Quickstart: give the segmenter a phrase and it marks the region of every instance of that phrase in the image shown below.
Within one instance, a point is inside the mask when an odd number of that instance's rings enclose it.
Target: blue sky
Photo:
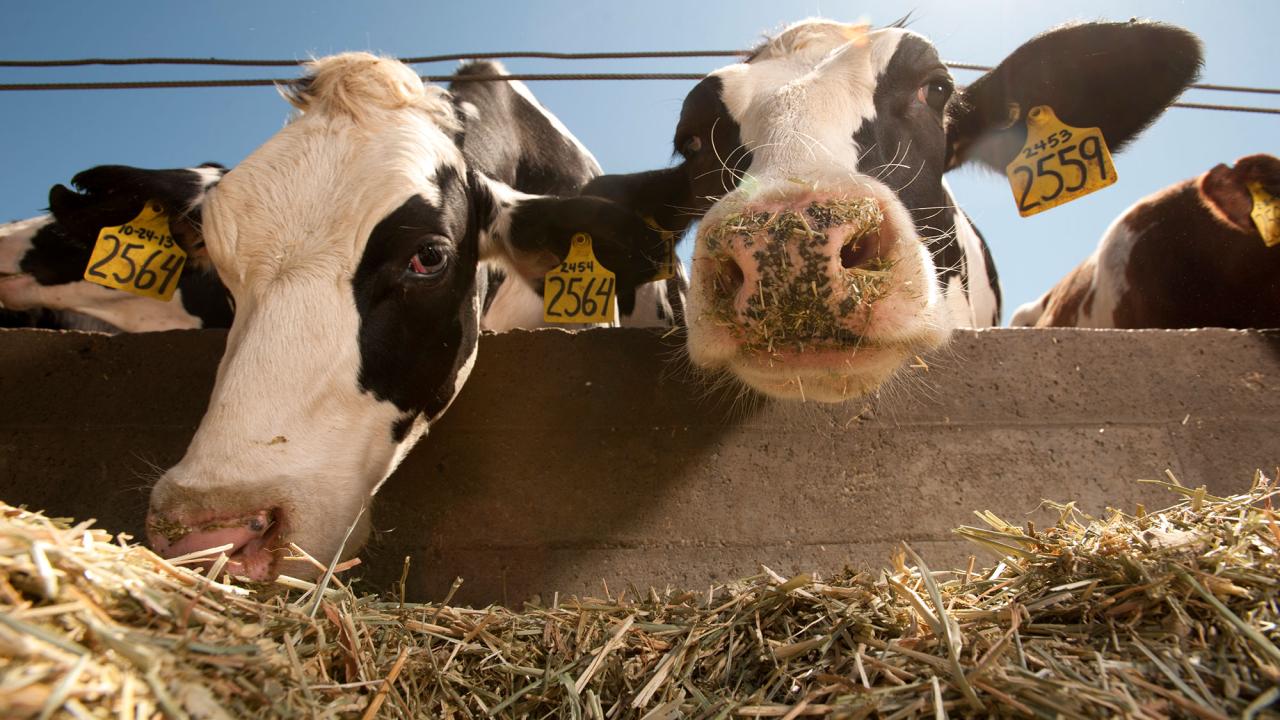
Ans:
[[[697,0],[501,2],[434,1],[130,2],[46,2],[6,4],[0,35],[0,57],[8,59],[152,55],[294,58],[360,49],[400,56],[492,50],[555,50],[732,49],[750,46],[765,32],[809,15],[887,23],[912,10],[915,29],[933,40],[945,59],[993,65],[1030,36],[1065,20],[1147,17],[1183,25],[1199,35],[1206,47],[1205,83],[1277,86],[1274,28],[1280,25],[1280,2],[1213,2],[982,0],[960,1]],[[287,105],[269,88],[0,93],[0,222],[31,216],[44,207],[49,186],[98,163],[172,168],[211,160],[234,165],[279,128],[288,114]],[[1115,161],[1121,179],[1110,188],[1032,218],[1019,219],[1004,177],[965,168],[948,176],[958,198],[991,244],[1006,296],[1006,318],[1016,305],[1035,298],[1090,252],[1109,223],[1134,200],[1169,184],[1254,151],[1280,153],[1280,117],[1173,109]],[[671,134],[683,99],[692,81],[531,83],[533,90],[597,156],[609,173],[650,169],[669,162]],[[0,70],[0,82],[292,76],[291,68],[93,68]],[[704,60],[593,61],[512,60],[507,67],[518,72],[706,72],[724,61]],[[1199,92],[1186,98],[1206,102],[1280,106],[1274,97]],[[422,73],[446,74],[451,65],[418,66]],[[957,70],[961,85],[976,76]]]

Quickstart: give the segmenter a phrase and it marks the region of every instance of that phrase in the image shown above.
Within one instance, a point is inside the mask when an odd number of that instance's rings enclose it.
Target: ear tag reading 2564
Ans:
[[[572,237],[568,254],[563,262],[544,276],[544,321],[577,324],[610,323],[615,319],[616,289],[615,274],[605,268],[594,256],[590,234],[578,233]]]
[[[1023,148],[1006,170],[1020,215],[1027,217],[1066,203],[1113,184],[1118,177],[1105,140],[1099,128],[1077,128],[1065,125],[1047,104],[1031,108],[1027,116],[1027,137]]]
[[[102,227],[83,277],[86,281],[145,297],[166,301],[171,300],[186,259],[186,253],[175,241],[171,233],[168,217],[159,202],[148,201],[137,217],[122,226]]]
[[[1280,199],[1264,190],[1260,182],[1249,182],[1247,186],[1252,196],[1253,201],[1251,216],[1267,248],[1280,245]]]

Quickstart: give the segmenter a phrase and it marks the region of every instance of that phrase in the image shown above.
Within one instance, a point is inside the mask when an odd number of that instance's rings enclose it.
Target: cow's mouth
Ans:
[[[877,340],[863,336],[852,342],[815,342],[801,350],[789,349],[764,352],[741,348],[723,366],[746,385],[763,394],[774,398],[828,402],[839,402],[870,393],[904,367],[911,358],[935,348],[939,343],[936,338],[913,338],[898,340]]]
[[[258,581],[266,581],[276,577],[276,566],[284,550],[284,517],[279,507],[243,515],[191,521],[179,521],[152,514],[147,520],[147,531],[152,547],[164,557],[177,560],[181,563],[206,567],[214,567],[220,555],[226,555],[227,559],[219,572]]]

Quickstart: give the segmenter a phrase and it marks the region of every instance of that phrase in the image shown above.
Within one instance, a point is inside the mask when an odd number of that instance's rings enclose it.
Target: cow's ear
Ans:
[[[62,185],[53,186],[49,196],[49,209],[56,221],[76,244],[92,246],[102,228],[126,223],[136,217],[148,201],[157,201],[166,208],[172,234],[188,253],[191,265],[202,266],[208,263],[201,226],[201,214],[206,195],[226,171],[221,165],[209,164],[194,168],[154,170],[122,166],[99,166],[79,173],[71,180],[75,190]]]
[[[1235,230],[1248,233],[1254,232],[1253,222],[1250,214],[1252,207],[1252,197],[1246,185],[1238,175],[1235,170],[1224,164],[1219,164],[1198,178],[1197,187],[1203,200],[1214,216]]]
[[[1216,218],[1236,230],[1248,234],[1259,233],[1252,215],[1254,198],[1250,183],[1257,183],[1265,193],[1280,198],[1280,159],[1266,154],[1258,154],[1239,158],[1233,168],[1221,163],[1195,180],[1197,188],[1204,202]]]
[[[584,196],[562,197],[523,194],[480,174],[472,174],[472,193],[480,210],[481,260],[500,262],[538,292],[542,291],[543,277],[566,257],[574,234],[587,233],[592,237],[594,254],[601,264],[616,275],[618,308],[624,313],[632,312],[636,288],[652,279],[658,272],[666,255],[664,237],[628,208],[605,198]]]
[[[663,169],[626,174],[614,174],[597,176],[588,182],[580,191],[580,195],[605,198],[629,209],[638,216],[651,218],[660,227],[670,232],[683,233],[695,219],[703,214],[712,204],[710,199],[696,197],[685,169],[681,165]]]
[[[954,96],[947,109],[947,166],[948,170],[974,159],[1002,172],[1026,140],[1025,115],[1034,107],[1048,104],[1065,124],[1076,127],[1099,127],[1113,153],[1133,139],[1160,115],[1199,74],[1203,56],[1199,40],[1189,31],[1170,25],[1136,20],[1125,23],[1084,23],[1053,29],[1023,44],[1000,64]]]

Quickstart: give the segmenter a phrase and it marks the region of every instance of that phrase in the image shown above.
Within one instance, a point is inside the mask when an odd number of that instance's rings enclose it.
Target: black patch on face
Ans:
[[[41,227],[31,238],[31,247],[19,261],[19,270],[29,274],[40,285],[59,285],[81,280],[93,249],[93,241],[86,245],[82,238],[69,234],[57,221]],[[96,232],[92,240],[96,242]]]
[[[419,195],[411,196],[374,228],[353,278],[354,297],[360,317],[359,344],[361,359],[359,386],[379,399],[389,401],[406,413],[392,428],[393,438],[402,439],[418,413],[433,418],[441,414],[458,391],[457,370],[463,359],[473,354],[479,333],[479,315],[475,310],[477,295],[482,291],[477,274],[479,222],[468,188],[451,168],[441,167],[435,179],[440,189],[441,207],[434,207]],[[428,244],[443,243],[451,261],[437,280],[406,274],[410,259]]]
[[[969,288],[963,247],[955,235],[956,212],[953,201],[942,186],[946,155],[946,137],[943,114],[917,98],[918,89],[946,73],[933,46],[920,37],[904,36],[883,73],[878,77],[873,99],[877,115],[856,130],[853,137],[860,150],[859,171],[877,179],[894,192],[910,213],[917,230],[932,254],[934,264],[939,270],[939,279],[944,287],[949,277],[959,274],[964,287]]]
[[[403,442],[412,428],[417,416],[417,413],[410,413],[403,416],[394,422],[392,426],[392,434],[393,440],[397,443]]]
[[[709,76],[698,83],[686,97],[674,138],[674,149],[683,161],[673,168],[623,175],[605,175],[594,179],[583,188],[581,194],[608,198],[631,209],[641,216],[651,217],[665,230],[681,232],[707,211],[717,199],[736,187],[738,176],[750,165],[751,155],[741,144],[739,123],[732,118],[722,98],[723,82],[719,77]]]

